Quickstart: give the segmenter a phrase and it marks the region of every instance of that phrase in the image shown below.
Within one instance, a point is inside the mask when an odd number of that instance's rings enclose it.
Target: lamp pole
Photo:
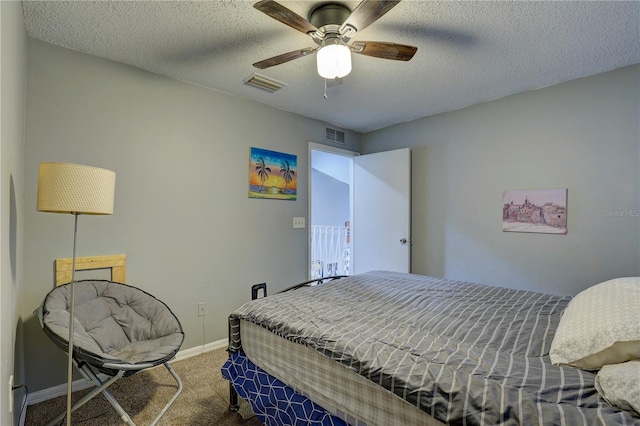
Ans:
[[[71,212],[74,216],[74,230],[73,245],[72,268],[72,274],[70,287],[69,304],[69,333],[68,358],[67,391],[67,418],[66,422],[67,426],[71,425],[72,390],[73,366],[73,355],[74,321],[74,300],[76,257],[77,229],[78,216],[82,213],[78,212]]]

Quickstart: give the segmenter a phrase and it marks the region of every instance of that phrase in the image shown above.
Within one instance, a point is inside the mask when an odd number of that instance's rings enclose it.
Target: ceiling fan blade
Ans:
[[[387,42],[358,41],[351,44],[352,52],[368,56],[380,58],[405,61],[409,61],[417,51],[417,47]]]
[[[340,28],[340,32],[346,42],[357,32],[362,30],[377,20],[394,7],[401,1],[399,0],[389,1],[363,0],[350,15]]]
[[[314,33],[318,31],[316,27],[306,20],[292,11],[273,0],[263,0],[254,4],[254,8],[283,23],[297,30],[306,34],[310,33]]]
[[[310,55],[318,49],[316,48],[306,48],[286,53],[276,56],[254,63],[253,66],[260,69],[265,69],[277,65],[288,62],[301,57]]]

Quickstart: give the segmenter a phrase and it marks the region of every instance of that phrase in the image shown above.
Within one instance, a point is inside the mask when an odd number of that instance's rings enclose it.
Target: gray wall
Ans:
[[[27,40],[21,2],[1,1],[0,5],[1,25],[1,108],[0,185],[1,189],[0,214],[0,332],[0,425],[18,424],[19,410],[26,395],[24,387],[14,391],[13,414],[9,411],[8,384],[10,375],[14,373],[14,384],[18,385],[25,384],[22,339],[22,323],[19,306],[24,290],[22,249],[23,243],[23,182],[24,170],[23,152],[26,88],[26,56]]]
[[[391,127],[363,135],[361,152],[370,153],[408,146],[412,148],[412,266],[415,273],[560,294],[573,294],[596,283],[616,277],[640,275],[640,219],[637,215],[640,189],[639,165],[640,65],[614,71]],[[568,235],[505,233],[501,230],[502,192],[507,189],[526,189],[530,188],[568,188]],[[631,210],[632,216],[614,216],[625,211]]]
[[[312,210],[313,225],[332,226],[345,226],[345,222],[350,220],[350,213],[349,209],[350,201],[350,190],[349,185],[322,172],[312,167],[312,178],[313,182],[312,195],[313,199]]]
[[[307,141],[323,142],[325,123],[193,86],[134,68],[29,39],[28,49],[27,126],[25,154],[25,233],[26,293],[21,314],[25,319],[26,358],[29,389],[35,391],[66,382],[65,356],[47,340],[31,313],[53,286],[53,260],[72,256],[73,216],[37,212],[35,205],[39,162],[50,161],[72,162],[107,168],[117,172],[114,216],[80,216],[78,228],[78,256],[126,253],[128,283],[145,289],[170,305],[187,332],[183,350],[227,338],[227,314],[249,299],[251,284],[267,281],[270,293],[307,278],[307,230],[291,228],[294,215],[308,217],[307,196]],[[298,155],[298,201],[248,199],[249,148],[253,146]],[[359,150],[359,135],[347,131],[348,149]],[[197,317],[197,302],[208,302],[208,316]]]

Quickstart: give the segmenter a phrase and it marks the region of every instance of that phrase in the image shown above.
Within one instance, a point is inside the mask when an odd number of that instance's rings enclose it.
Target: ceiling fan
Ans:
[[[263,0],[254,4],[254,8],[283,23],[294,29],[309,35],[318,46],[305,48],[282,54],[254,63],[254,67],[264,69],[316,53],[318,73],[326,79],[339,79],[347,75],[351,70],[351,52],[372,57],[403,61],[409,61],[417,51],[417,47],[388,42],[368,41],[355,41],[348,45],[350,39],[358,32],[369,26],[398,4],[400,0],[391,1],[364,0],[352,11],[341,3],[332,2],[319,4],[312,9],[307,20],[273,0]]]

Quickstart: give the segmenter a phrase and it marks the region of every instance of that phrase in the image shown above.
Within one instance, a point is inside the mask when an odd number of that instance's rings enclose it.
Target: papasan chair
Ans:
[[[73,362],[85,378],[95,385],[94,389],[73,405],[71,413],[102,392],[126,424],[136,426],[107,388],[120,378],[129,376],[146,369],[163,364],[179,385],[177,391],[151,424],[155,425],[182,392],[182,382],[168,362],[179,350],[185,338],[181,324],[166,304],[141,289],[128,285],[105,280],[81,280],[75,282]],[[68,300],[70,291],[70,283],[57,287],[48,293],[40,307],[35,312],[46,335],[62,350],[68,352],[69,320]],[[66,411],[48,424],[57,424],[65,417]],[[109,376],[106,380],[99,373]]]

